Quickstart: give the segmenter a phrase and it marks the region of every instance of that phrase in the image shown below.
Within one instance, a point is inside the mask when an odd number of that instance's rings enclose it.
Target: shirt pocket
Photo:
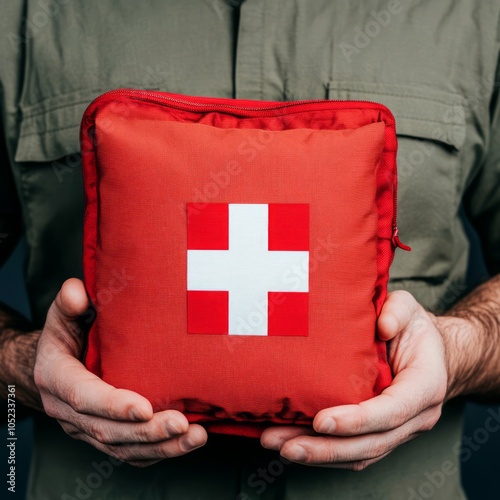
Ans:
[[[461,233],[455,229],[459,223],[457,215],[460,202],[461,155],[466,136],[466,126],[464,100],[461,95],[434,89],[393,84],[340,81],[330,81],[327,85],[328,99],[375,101],[386,105],[395,116],[398,141],[398,224],[402,240],[413,248],[411,253],[397,252],[391,271],[391,280],[420,279],[434,282],[446,280],[456,258],[455,240]]]

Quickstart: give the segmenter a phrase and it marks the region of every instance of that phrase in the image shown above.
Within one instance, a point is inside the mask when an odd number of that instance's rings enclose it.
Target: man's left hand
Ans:
[[[378,320],[378,334],[380,339],[389,341],[389,360],[394,373],[394,381],[379,396],[358,404],[333,407],[320,411],[313,420],[313,429],[302,427],[272,427],[265,430],[261,438],[262,445],[266,448],[278,450],[283,457],[293,462],[309,465],[361,470],[385,457],[398,446],[433,428],[440,416],[442,407],[447,395],[448,377],[444,342],[438,327],[438,319],[424,310],[408,292],[397,291],[388,296]]]

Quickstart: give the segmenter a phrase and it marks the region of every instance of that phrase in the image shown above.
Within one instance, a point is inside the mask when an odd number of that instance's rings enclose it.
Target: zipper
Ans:
[[[393,227],[392,241],[394,248],[399,248],[406,251],[411,251],[411,247],[401,242],[400,238],[399,237],[399,230],[396,224]]]
[[[365,104],[367,108],[371,107],[388,113],[391,118],[394,118],[390,110],[381,104],[371,101],[353,101],[337,100],[315,99],[284,102],[270,106],[265,106],[263,101],[263,105],[258,107],[244,106],[238,106],[227,103],[213,102],[213,100],[222,99],[226,98],[200,97],[196,97],[196,100],[184,99],[169,96],[162,92],[153,92],[145,90],[123,89],[115,89],[107,92],[99,96],[89,105],[87,109],[92,108],[102,101],[112,100],[113,96],[120,95],[133,98],[139,100],[159,103],[167,101],[179,105],[171,107],[182,110],[210,111],[211,110],[224,109],[259,112],[259,116],[266,116],[265,111],[273,111],[290,108],[295,108],[299,111],[312,104],[320,104],[325,105],[324,109],[333,108],[326,103],[344,104],[336,107],[342,109],[356,108],[356,104]]]
[[[291,109],[298,111],[309,109],[313,104],[322,105],[316,110],[327,109],[339,109],[360,108],[359,104],[363,104],[365,108],[377,109],[387,114],[395,122],[392,112],[382,104],[371,101],[326,100],[326,99],[290,101],[266,106],[264,100],[262,106],[239,106],[224,102],[213,102],[218,99],[230,100],[229,98],[197,97],[190,98],[167,95],[160,91],[153,92],[145,90],[123,89],[116,89],[107,92],[95,98],[85,111],[85,115],[98,105],[99,103],[112,100],[115,96],[122,96],[131,98],[135,100],[167,105],[175,109],[191,111],[204,111],[227,110],[255,112],[260,116],[276,116],[275,111]],[[394,249],[399,248],[406,251],[411,251],[410,247],[401,242],[397,225],[397,202],[398,184],[397,169],[394,183],[393,212],[392,244]],[[336,106],[327,105],[334,102]]]

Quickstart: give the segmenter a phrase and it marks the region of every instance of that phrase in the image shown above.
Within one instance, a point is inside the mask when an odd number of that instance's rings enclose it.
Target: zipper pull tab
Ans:
[[[394,247],[399,248],[406,251],[411,251],[411,248],[403,243],[401,241],[399,237],[399,230],[397,226],[394,226],[392,240]]]

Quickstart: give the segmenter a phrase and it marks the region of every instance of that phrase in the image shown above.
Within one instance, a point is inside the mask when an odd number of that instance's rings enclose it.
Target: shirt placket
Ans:
[[[283,82],[273,53],[276,34],[274,28],[279,10],[279,2],[271,2],[263,0],[245,0],[241,5],[235,57],[234,85],[235,91],[233,95],[237,98],[263,100],[284,100]]]

